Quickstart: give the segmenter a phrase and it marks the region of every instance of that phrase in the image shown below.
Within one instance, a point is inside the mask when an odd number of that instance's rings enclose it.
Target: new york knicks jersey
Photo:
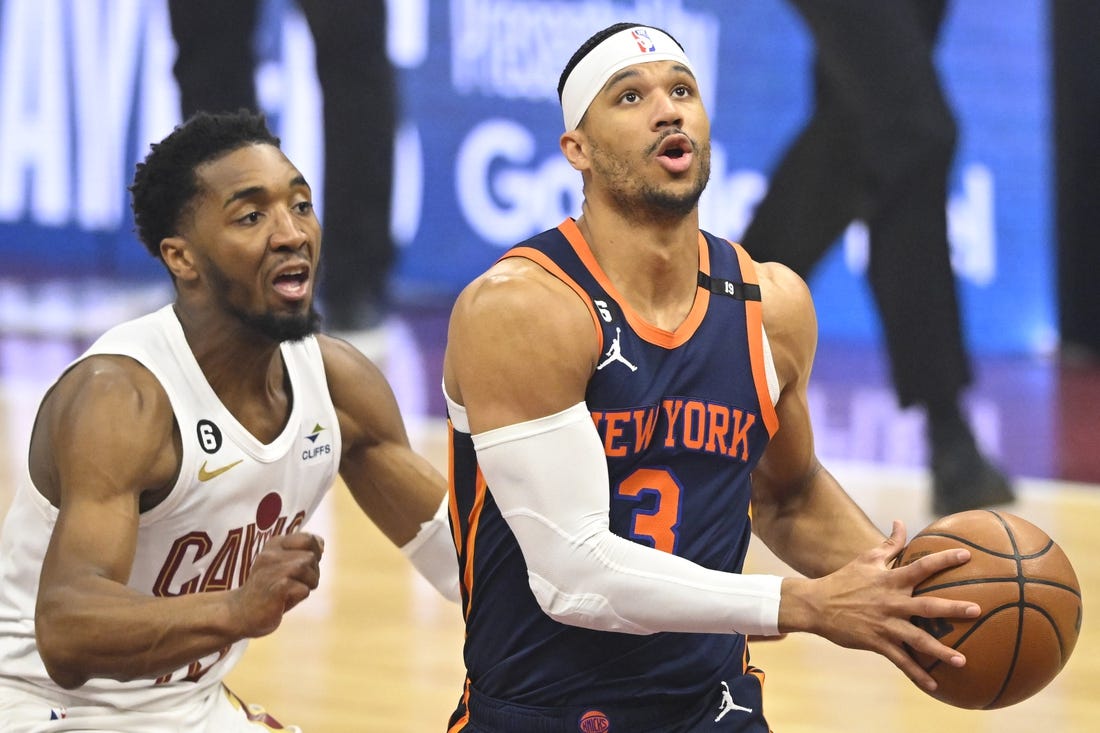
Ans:
[[[250,434],[218,399],[191,352],[171,305],[156,312],[118,326],[105,333],[80,359],[95,354],[125,355],[137,360],[155,376],[169,397],[182,440],[182,458],[178,477],[168,497],[140,517],[135,559],[128,586],[139,593],[161,597],[236,588],[243,583],[256,556],[271,537],[300,530],[335,480],[341,448],[337,416],[329,394],[320,349],[314,337],[280,346],[293,396],[287,426],[267,445]],[[247,641],[242,640],[161,678],[121,682],[96,678],[75,690],[60,690],[48,676],[35,647],[34,616],[39,572],[58,512],[33,486],[28,472],[19,484],[0,539],[0,685],[12,685],[70,705],[102,705],[125,709],[165,710],[203,695],[222,680],[243,653]],[[126,440],[127,425],[116,425],[119,440]]]
[[[604,447],[610,481],[610,529],[619,536],[686,558],[704,567],[732,573],[741,572],[750,538],[750,474],[778,424],[767,384],[759,293],[752,261],[740,247],[700,231],[698,288],[694,305],[681,327],[670,333],[647,324],[620,295],[596,261],[574,221],[568,221],[525,242],[503,255],[530,259],[567,284],[588,304],[600,342],[600,356],[588,383],[585,400]],[[716,671],[745,656],[744,637],[739,635],[664,633],[645,636],[589,630],[558,623],[543,613],[531,592],[521,551],[492,499],[492,486],[478,498],[476,457],[464,413],[452,416],[452,485],[467,632],[464,655],[470,683],[480,694],[519,705],[554,706],[714,694]],[[644,602],[661,604],[656,596]]]

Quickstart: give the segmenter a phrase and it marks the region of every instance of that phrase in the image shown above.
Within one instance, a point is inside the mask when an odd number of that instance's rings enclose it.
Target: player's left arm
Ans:
[[[447,517],[447,483],[441,473],[425,458],[412,448],[392,389],[379,368],[347,342],[319,335],[330,393],[339,419],[342,440],[340,474],[360,508],[446,598],[458,601],[458,565]]]
[[[808,403],[807,389],[817,344],[817,323],[812,299],[804,281],[787,267],[776,263],[758,263],[764,324],[770,342],[781,390],[776,408],[780,426],[753,473],[753,530],[775,554],[796,570],[810,577],[819,577],[838,569],[869,548],[882,542],[883,535],[820,462],[816,454]]]

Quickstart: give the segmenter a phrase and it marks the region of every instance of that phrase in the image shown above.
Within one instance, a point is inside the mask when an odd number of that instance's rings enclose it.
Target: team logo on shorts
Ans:
[[[606,715],[600,711],[596,710],[590,710],[581,715],[578,724],[579,730],[583,733],[607,733],[611,728],[610,722]]]

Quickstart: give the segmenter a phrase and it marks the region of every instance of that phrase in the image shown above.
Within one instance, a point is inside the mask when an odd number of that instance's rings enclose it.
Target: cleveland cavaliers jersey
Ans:
[[[128,586],[139,593],[160,597],[237,588],[245,580],[256,556],[271,537],[300,530],[335,480],[341,448],[337,418],[328,389],[320,349],[314,337],[280,346],[293,398],[286,426],[274,440],[264,445],[248,432],[217,398],[192,353],[171,305],[107,331],[80,359],[96,354],[126,355],[139,362],[156,377],[169,398],[182,440],[182,458],[178,478],[167,498],[140,516],[136,553]],[[242,640],[161,678],[121,682],[95,678],[76,690],[60,690],[48,676],[35,647],[34,615],[40,568],[58,512],[32,485],[28,472],[18,486],[0,538],[0,685],[11,685],[74,704],[162,710],[202,695],[222,680],[243,653],[247,641]],[[127,425],[105,426],[126,441]]]
[[[698,287],[694,304],[685,321],[672,333],[647,324],[624,300],[602,270],[572,219],[511,249],[504,257],[527,257],[567,284],[588,304],[600,343],[600,355],[587,387],[585,401],[603,443],[610,480],[610,529],[617,535],[688,559],[708,569],[740,573],[750,541],[750,473],[778,425],[766,375],[759,289],[752,262],[740,247],[700,231]],[[518,704],[545,707],[714,693],[716,671],[745,656],[744,639],[741,635],[665,633],[644,636],[590,630],[558,623],[543,613],[530,589],[520,549],[492,499],[492,490],[478,492],[480,475],[464,410],[451,403],[453,508],[462,574],[467,634],[464,654],[470,683],[480,694]],[[661,604],[656,596],[644,602]]]

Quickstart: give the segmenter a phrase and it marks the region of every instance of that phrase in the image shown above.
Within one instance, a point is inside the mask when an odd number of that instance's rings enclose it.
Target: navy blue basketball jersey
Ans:
[[[694,307],[674,333],[646,323],[620,295],[599,266],[573,219],[520,244],[503,256],[529,258],[573,288],[588,305],[600,342],[601,353],[584,396],[604,446],[610,483],[610,527],[614,534],[688,559],[708,569],[740,573],[750,541],[750,473],[778,425],[765,374],[760,295],[752,262],[741,247],[700,231],[698,285]],[[481,695],[522,705],[560,707],[699,698],[718,689],[715,675],[736,665],[738,673],[747,674],[745,640],[741,635],[666,633],[643,635],[594,631],[558,623],[543,613],[530,590],[523,556],[477,466],[471,437],[452,422],[451,515],[461,570],[467,633],[464,653],[470,685]]]

